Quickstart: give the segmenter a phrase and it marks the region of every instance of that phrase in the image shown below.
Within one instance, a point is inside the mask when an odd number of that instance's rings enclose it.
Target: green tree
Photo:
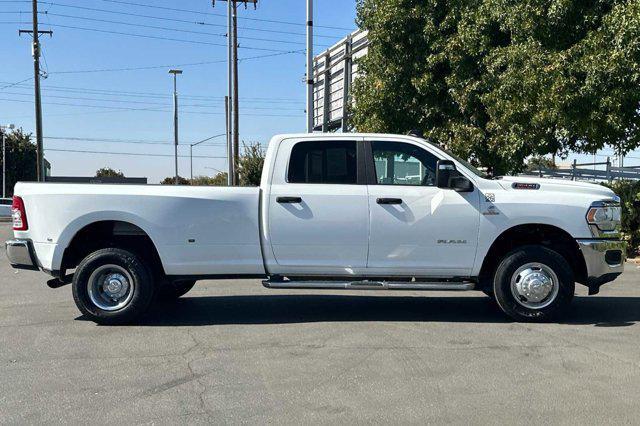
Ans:
[[[31,134],[24,133],[22,129],[16,129],[5,135],[6,151],[7,162],[6,163],[6,192],[9,197],[13,195],[13,190],[16,182],[21,181],[34,181],[37,179],[36,170],[36,146],[31,140]],[[0,157],[3,163],[5,159],[1,157],[1,150]]]
[[[124,178],[125,176],[123,172],[114,170],[114,169],[108,167],[104,167],[97,170],[96,173],[95,177],[99,178],[102,177],[109,177]]]
[[[515,1],[493,0],[358,0],[358,25],[369,32],[369,52],[360,62],[359,77],[354,83],[353,124],[361,131],[405,133],[412,129],[421,129],[429,141],[446,146],[475,163],[492,168],[496,174],[521,170],[527,157],[532,155],[565,154],[570,150],[591,153],[608,145],[624,153],[640,145],[640,2],[609,0],[531,0]]]
[[[243,143],[243,153],[239,160],[239,170],[240,186],[259,186],[265,157],[265,153],[264,150],[259,143],[249,143],[248,145]]]
[[[538,171],[540,168],[545,169],[557,169],[557,166],[552,159],[542,156],[534,156],[526,160],[525,170],[530,171]]]
[[[173,185],[175,182],[175,178],[174,176],[170,176],[163,179],[160,183],[163,185]],[[187,179],[180,176],[178,176],[178,185],[190,185],[190,181]]]
[[[190,184],[196,186],[227,186],[227,172],[218,172],[214,177],[206,176],[197,176],[192,179]]]

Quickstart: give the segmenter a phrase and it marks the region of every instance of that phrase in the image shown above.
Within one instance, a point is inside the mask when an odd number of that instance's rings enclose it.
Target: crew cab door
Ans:
[[[438,156],[423,145],[410,141],[398,141],[381,138],[369,140],[365,143],[367,157],[369,202],[370,206],[370,240],[368,260],[368,273],[373,275],[432,276],[468,276],[473,267],[476,252],[479,226],[479,192],[476,187],[473,192],[461,193],[436,187],[435,174]]]
[[[324,274],[349,275],[365,269],[368,244],[368,201],[364,167],[358,160],[362,155],[362,138],[345,137],[338,138],[286,139],[281,142],[277,151],[267,202],[267,237],[273,257],[265,256],[270,274]]]

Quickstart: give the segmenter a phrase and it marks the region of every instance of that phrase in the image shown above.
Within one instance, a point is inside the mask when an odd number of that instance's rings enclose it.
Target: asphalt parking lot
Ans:
[[[599,296],[588,297],[581,286],[570,315],[560,324],[518,324],[507,321],[486,296],[472,292],[463,294],[404,292],[337,292],[266,290],[256,280],[199,282],[192,292],[175,303],[155,307],[139,326],[100,327],[79,317],[68,286],[53,291],[45,286],[45,274],[11,269],[3,253],[0,260],[0,422],[5,423],[217,423],[374,423],[557,424],[636,423],[640,415],[640,268],[630,263],[622,277],[605,287]],[[9,224],[1,223],[0,240],[10,236]]]

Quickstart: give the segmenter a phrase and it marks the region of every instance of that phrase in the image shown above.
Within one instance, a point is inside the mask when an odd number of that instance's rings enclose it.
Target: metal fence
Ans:
[[[634,180],[640,180],[640,166],[614,167],[608,157],[606,162],[579,163],[575,160],[570,166],[560,167],[555,169],[540,167],[536,170],[531,170],[520,174],[524,176],[532,176],[561,178],[575,180],[610,181],[619,179]]]

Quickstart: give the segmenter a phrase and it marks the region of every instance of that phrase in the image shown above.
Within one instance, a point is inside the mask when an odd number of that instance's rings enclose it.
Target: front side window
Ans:
[[[435,175],[438,158],[427,151],[415,145],[406,143],[375,141],[371,143],[373,157],[375,164],[375,168],[377,183],[383,185],[435,186]]]
[[[357,150],[355,141],[313,141],[298,143],[292,148],[288,170],[288,183],[357,184]]]

